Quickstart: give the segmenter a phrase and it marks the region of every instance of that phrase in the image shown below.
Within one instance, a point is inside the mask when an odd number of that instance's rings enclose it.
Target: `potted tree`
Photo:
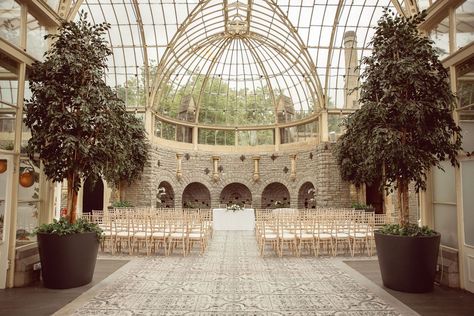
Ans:
[[[63,22],[56,34],[48,35],[44,38],[53,40],[50,50],[46,52],[44,62],[35,62],[29,74],[29,82],[32,96],[25,104],[25,122],[31,132],[27,150],[31,158],[39,158],[42,164],[42,170],[48,179],[60,182],[67,179],[68,200],[66,217],[52,223],[40,226],[37,230],[38,244],[42,268],[44,286],[54,288],[69,288],[89,283],[92,279],[99,242],[100,231],[98,227],[83,220],[77,220],[76,208],[78,194],[82,179],[91,177],[97,179],[101,177],[114,184],[127,180],[132,181],[139,177],[147,160],[148,152],[147,138],[141,121],[126,111],[123,101],[117,98],[116,94],[104,81],[107,57],[112,53],[103,37],[110,25],[104,23],[95,25],[88,23],[86,13],[81,13],[77,22]]]
[[[449,85],[447,72],[439,60],[431,40],[419,34],[417,27],[424,19],[425,13],[406,18],[386,11],[378,23],[374,37],[371,42],[373,46],[372,56],[363,58],[365,69],[361,76],[362,80],[360,97],[361,109],[350,115],[345,123],[347,129],[345,134],[339,139],[335,148],[335,155],[340,168],[342,178],[355,184],[373,183],[378,177],[382,177],[382,184],[387,192],[397,190],[399,217],[399,224],[389,225],[375,234],[376,246],[384,285],[392,289],[410,292],[424,292],[432,290],[441,235],[426,227],[420,227],[409,222],[409,183],[414,183],[416,191],[425,189],[426,175],[432,167],[440,167],[440,161],[449,160],[453,165],[457,165],[457,153],[461,148],[461,138],[460,129],[451,117],[455,106],[455,99]]]

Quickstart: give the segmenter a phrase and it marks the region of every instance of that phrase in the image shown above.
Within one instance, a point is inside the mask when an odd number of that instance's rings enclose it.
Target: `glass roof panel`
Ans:
[[[373,29],[385,6],[394,9],[391,0],[356,0],[350,1],[328,0],[231,0],[224,1],[210,0],[170,0],[126,1],[112,0],[105,1],[85,0],[80,8],[88,12],[96,24],[107,20],[112,26],[108,36],[115,55],[109,61],[109,82],[118,88],[120,94],[127,95],[127,106],[144,107],[147,93],[151,97],[148,102],[159,114],[170,118],[208,125],[267,125],[298,120],[312,115],[324,107],[345,108],[346,55],[355,49],[356,64],[360,63],[361,58],[370,54],[369,41],[374,33]],[[354,32],[356,47],[344,48],[344,36],[347,31]]]

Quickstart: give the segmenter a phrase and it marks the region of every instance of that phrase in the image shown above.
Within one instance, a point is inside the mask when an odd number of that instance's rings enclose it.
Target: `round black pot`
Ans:
[[[41,269],[43,284],[46,288],[63,289],[77,287],[90,283],[92,280],[98,251],[99,243],[96,233],[91,232],[66,235],[61,235],[38,233],[37,236],[41,265]]]
[[[440,234],[433,236],[419,237],[415,237],[388,235],[375,232],[374,235],[381,273],[384,286],[399,291],[417,293],[429,292],[433,290],[440,239]]]

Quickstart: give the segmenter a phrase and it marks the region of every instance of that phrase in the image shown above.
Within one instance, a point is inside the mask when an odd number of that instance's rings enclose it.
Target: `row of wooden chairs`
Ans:
[[[90,221],[98,224],[103,230],[103,237],[101,247],[103,252],[122,253],[127,250],[130,255],[144,253],[148,254],[158,253],[161,248],[165,255],[170,255],[175,248],[180,248],[184,257],[193,249],[194,244],[199,244],[201,255],[205,250],[209,240],[212,236],[212,215],[210,210],[179,210],[144,208],[118,208],[113,210],[99,211],[94,211],[90,214],[85,215]]]
[[[256,210],[256,227],[255,232],[260,255],[264,256],[266,246],[271,246],[278,256],[282,256],[285,246],[293,255],[300,256],[302,250],[306,249],[318,257],[323,250],[326,255],[336,256],[342,254],[349,254],[353,256],[357,254],[363,254],[372,255],[374,248],[374,230],[379,227],[389,222],[389,218],[384,214],[376,214],[372,212],[358,211],[351,209],[313,209],[309,210],[289,210],[285,212],[272,210]]]

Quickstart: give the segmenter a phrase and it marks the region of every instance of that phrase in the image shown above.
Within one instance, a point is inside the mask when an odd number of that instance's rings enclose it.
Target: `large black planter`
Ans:
[[[399,291],[417,293],[429,292],[433,290],[440,239],[440,235],[424,237],[415,237],[388,235],[375,232],[375,240],[381,273],[384,286]]]
[[[95,232],[83,233],[59,236],[60,235],[39,233],[37,235],[38,245],[42,269],[41,269],[43,284],[46,288],[63,289],[77,287],[90,283],[92,280],[98,251],[99,243]]]

